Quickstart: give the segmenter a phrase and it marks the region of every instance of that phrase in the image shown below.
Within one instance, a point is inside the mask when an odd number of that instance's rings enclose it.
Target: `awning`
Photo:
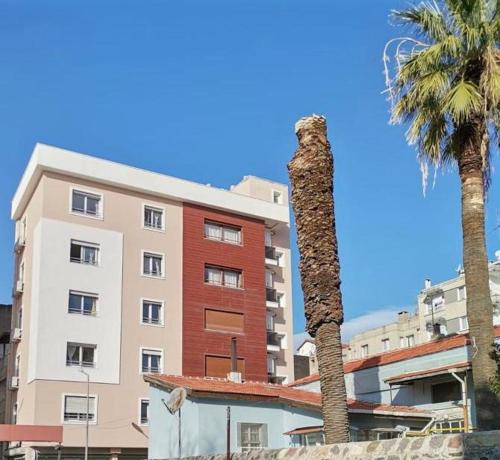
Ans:
[[[471,369],[471,364],[468,362],[463,362],[448,365],[436,368],[427,369],[401,374],[387,378],[385,382],[391,385],[396,384],[402,384],[424,379],[436,376],[449,374],[452,372],[462,372]]]
[[[305,427],[297,428],[287,432],[283,434],[285,435],[296,435],[312,433],[321,432],[323,431],[323,426],[312,426],[310,427]]]
[[[27,441],[34,442],[54,442],[61,443],[63,440],[63,426],[29,425],[20,425],[0,424],[0,441],[5,442]]]

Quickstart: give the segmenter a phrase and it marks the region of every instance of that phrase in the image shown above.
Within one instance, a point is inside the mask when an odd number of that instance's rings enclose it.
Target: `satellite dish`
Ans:
[[[165,405],[171,414],[175,414],[181,407],[186,399],[187,393],[186,389],[182,387],[176,387],[170,394],[168,402],[163,401]]]

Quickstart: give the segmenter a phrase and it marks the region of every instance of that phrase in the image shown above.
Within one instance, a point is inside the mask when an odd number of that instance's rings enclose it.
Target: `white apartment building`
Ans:
[[[147,458],[149,399],[143,374],[154,373],[196,376],[224,376],[231,370],[230,349],[231,338],[236,337],[238,369],[246,380],[293,381],[293,348],[287,344],[292,338],[292,304],[288,193],[286,185],[250,176],[228,190],[211,187],[37,143],[12,201],[12,218],[16,223],[12,340],[8,377],[7,409],[10,423],[32,425],[64,425],[63,457],[82,458],[85,435],[87,377],[90,382],[90,458],[134,459]],[[8,457],[52,458],[57,454],[53,446],[24,443],[10,446]]]
[[[424,288],[417,296],[417,306],[414,313],[403,311],[398,314],[397,321],[353,335],[348,345],[347,360],[356,359],[398,348],[406,348],[430,341],[438,333],[445,335],[468,332],[468,325],[466,311],[466,291],[464,273],[460,271],[457,277],[432,285],[431,280],[426,280]],[[500,324],[500,256],[497,260],[489,263],[490,287],[493,305],[493,320],[495,325]]]

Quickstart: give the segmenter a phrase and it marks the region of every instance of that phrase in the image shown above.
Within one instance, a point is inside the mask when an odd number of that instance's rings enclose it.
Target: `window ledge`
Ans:
[[[161,280],[165,280],[166,278],[166,276],[164,275],[158,276],[150,275],[142,273],[141,276],[145,278]]]
[[[100,220],[103,221],[104,219],[103,215],[93,215],[75,211],[71,210],[70,213],[72,215],[83,217],[96,220]]]
[[[233,287],[220,284],[211,283],[207,282],[204,282],[205,285],[217,288],[223,288],[237,290],[242,291],[245,289],[242,287]]]
[[[165,233],[166,231],[166,229],[164,228],[156,228],[143,225],[142,229],[143,228],[145,230],[152,231],[158,233]]]
[[[163,323],[157,323],[159,324],[152,323],[141,321],[140,320],[140,324],[146,326],[150,326],[158,328],[164,328],[165,326],[165,324]]]

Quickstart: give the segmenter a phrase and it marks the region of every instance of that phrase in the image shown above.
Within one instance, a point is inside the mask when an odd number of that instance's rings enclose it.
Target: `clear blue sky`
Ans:
[[[455,172],[438,177],[436,188],[423,197],[415,152],[405,144],[403,128],[387,125],[388,107],[381,93],[383,86],[381,53],[385,41],[400,32],[388,24],[388,12],[404,2],[386,0],[349,2],[326,0],[186,0],[182,1],[116,0],[48,0],[43,1],[0,0],[0,154],[3,161],[0,173],[0,254],[0,302],[11,301],[13,226],[9,219],[10,201],[33,147],[38,141],[225,188],[249,174],[287,182],[286,164],[297,145],[292,126],[303,115],[317,113],[326,115],[336,163],[335,192],[345,311],[347,319],[381,308],[412,305],[425,277],[438,281],[452,276],[461,259],[461,243],[458,180]],[[500,181],[497,173],[489,196],[487,230],[490,258],[500,245],[495,211],[500,207]],[[299,278],[295,270],[295,331],[302,331],[304,323]]]

